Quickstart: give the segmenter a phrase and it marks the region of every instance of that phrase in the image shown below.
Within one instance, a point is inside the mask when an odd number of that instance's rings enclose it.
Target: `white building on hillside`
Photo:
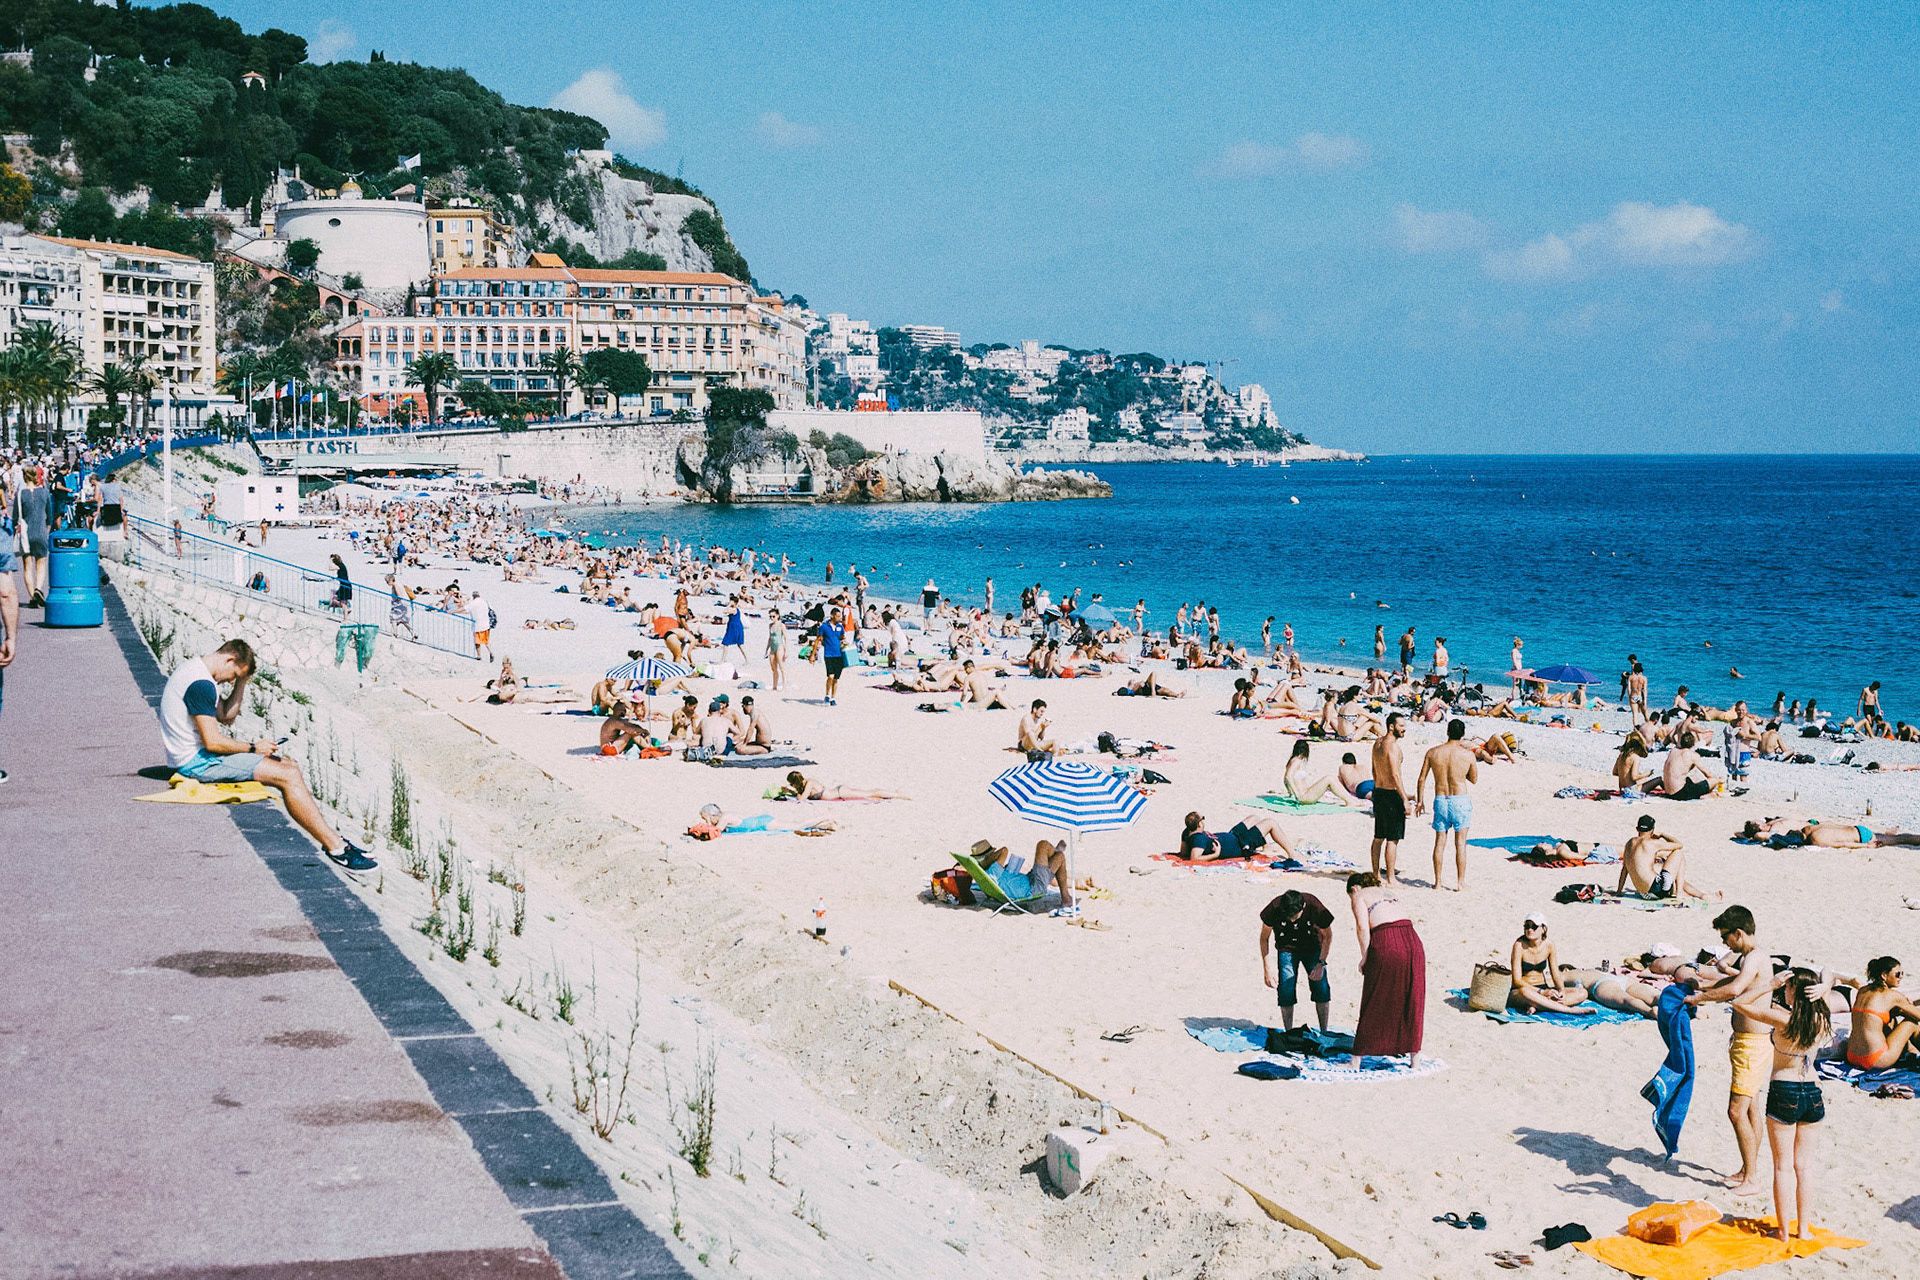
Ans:
[[[1049,422],[1047,430],[1047,439],[1050,444],[1066,446],[1084,446],[1090,442],[1091,413],[1083,406],[1075,406],[1054,416]]]
[[[1260,427],[1272,425],[1274,421],[1271,398],[1260,384],[1249,383],[1238,388],[1235,394],[1238,416],[1251,427]]]
[[[304,238],[320,248],[319,269],[337,277],[358,276],[366,289],[400,289],[425,280],[431,272],[427,206],[414,200],[365,199],[358,185],[350,181],[342,186],[338,197],[289,200],[274,209],[273,239],[283,246]]]
[[[900,330],[919,350],[932,350],[944,348],[960,349],[962,339],[958,333],[936,325],[902,325]]]
[[[1044,347],[1036,340],[1025,340],[1016,346],[992,348],[979,357],[980,366],[987,369],[1024,375],[1043,382],[1051,382],[1057,375],[1060,365],[1070,357],[1068,351],[1055,347]]]

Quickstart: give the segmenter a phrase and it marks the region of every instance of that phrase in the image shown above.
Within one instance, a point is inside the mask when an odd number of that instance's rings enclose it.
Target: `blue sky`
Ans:
[[[837,6],[386,0],[214,0],[253,30],[278,23],[309,36],[318,57],[386,56],[465,68],[513,101],[587,109],[615,129],[614,145],[655,168],[678,170],[715,197],[762,283],[881,323],[942,322],[971,342],[1028,338],[1222,361],[1224,378],[1267,385],[1285,422],[1321,442],[1380,451],[1920,451],[1920,254],[1914,199],[1920,167],[1920,5],[1771,10],[1749,5],[1448,6],[849,4]]]

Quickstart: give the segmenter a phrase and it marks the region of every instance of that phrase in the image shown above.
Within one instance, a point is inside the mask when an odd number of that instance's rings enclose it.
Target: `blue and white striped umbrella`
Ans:
[[[1128,826],[1136,820],[1146,804],[1144,795],[1116,775],[1075,761],[1052,761],[1025,764],[1005,771],[990,784],[989,792],[1013,813],[1034,823],[1073,833],[1107,830]]]
[[[673,662],[650,656],[632,660],[609,669],[606,673],[606,679],[618,681],[650,682],[674,678],[688,674],[689,669]]]

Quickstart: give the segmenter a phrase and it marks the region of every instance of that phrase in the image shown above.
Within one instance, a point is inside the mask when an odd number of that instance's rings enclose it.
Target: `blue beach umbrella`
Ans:
[[[1107,606],[1097,604],[1089,604],[1077,615],[1096,630],[1103,630],[1113,627],[1118,622],[1115,615]]]
[[[1002,773],[989,786],[990,794],[1015,815],[1040,825],[1067,832],[1068,841],[1068,874],[1071,879],[1078,835],[1083,832],[1118,829],[1133,824],[1145,807],[1145,796],[1118,776],[1076,761],[1046,761],[1018,766]]]
[[[673,662],[653,657],[642,657],[611,667],[605,674],[607,679],[622,681],[649,682],[664,680],[686,675],[689,669]]]
[[[1556,664],[1534,670],[1529,673],[1532,679],[1555,683],[1590,685],[1602,683],[1601,679],[1586,669],[1570,664]]]

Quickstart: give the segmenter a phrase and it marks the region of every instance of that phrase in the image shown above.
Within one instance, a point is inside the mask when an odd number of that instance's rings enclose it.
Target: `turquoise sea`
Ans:
[[[1114,486],[1112,500],[1000,505],[640,509],[582,513],[575,525],[626,540],[671,536],[698,544],[785,551],[813,581],[833,562],[838,582],[855,563],[867,570],[876,594],[913,599],[929,574],[955,599],[978,603],[987,576],[995,578],[997,608],[1016,607],[1021,586],[1044,582],[1056,599],[1075,587],[1100,592],[1118,613],[1145,597],[1151,626],[1166,627],[1181,601],[1216,605],[1228,635],[1255,642],[1265,616],[1292,623],[1303,656],[1364,664],[1371,659],[1373,627],[1385,625],[1391,661],[1399,632],[1416,624],[1422,666],[1436,634],[1445,635],[1455,663],[1502,682],[1513,635],[1525,637],[1528,666],[1573,662],[1606,678],[1610,696],[1629,653],[1638,653],[1661,701],[1686,682],[1697,698],[1723,704],[1743,695],[1763,712],[1778,691],[1850,713],[1863,683],[1879,678],[1890,717],[1920,721],[1920,456],[1386,457],[1364,462],[1233,468],[1208,464],[1136,464],[1093,467]]]

